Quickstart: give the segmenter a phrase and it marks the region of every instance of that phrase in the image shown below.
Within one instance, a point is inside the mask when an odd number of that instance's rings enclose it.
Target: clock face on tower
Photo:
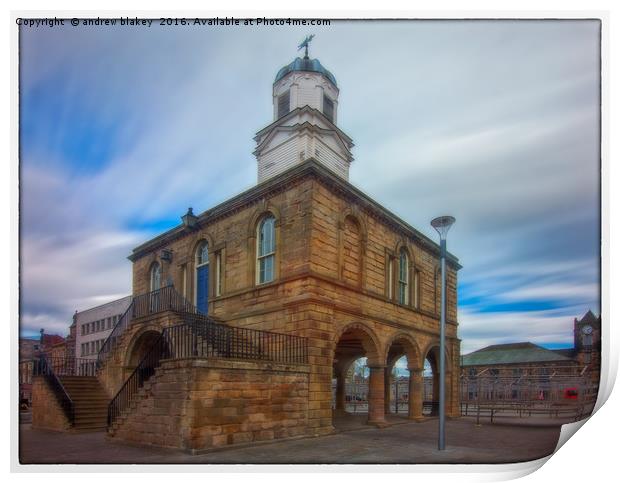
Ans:
[[[581,330],[583,334],[588,335],[590,335],[591,334],[593,330],[591,326],[587,325],[585,326],[583,326]]]

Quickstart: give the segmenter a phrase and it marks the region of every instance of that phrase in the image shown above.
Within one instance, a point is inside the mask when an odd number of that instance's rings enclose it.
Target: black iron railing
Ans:
[[[66,416],[70,424],[73,425],[75,412],[73,401],[62,384],[54,370],[54,367],[50,364],[45,356],[41,356],[38,360],[35,361],[33,368],[33,375],[38,376],[42,376],[55,396],[58,402]],[[58,369],[63,369],[61,365]]]
[[[97,361],[93,359],[66,357],[55,357],[45,356],[46,363],[53,371],[58,376],[96,376]]]
[[[307,363],[307,338],[288,334],[231,326],[213,321],[203,314],[183,314],[184,324],[169,328],[168,335],[173,354],[178,358],[195,356],[200,357],[218,357],[251,360],[261,360],[285,363],[296,363],[303,364]]]
[[[134,297],[128,308],[118,321],[110,334],[103,344],[98,354],[98,368],[101,368],[116,347],[121,337],[127,328],[134,319],[151,315],[169,310],[185,313],[198,313],[197,309],[171,286],[168,286],[151,292]]]
[[[153,374],[163,359],[171,359],[215,357],[249,360],[259,360],[284,363],[298,364],[307,362],[307,338],[291,335],[229,326],[215,322],[202,314],[185,314],[183,324],[165,328],[110,403],[108,409],[108,425],[112,424],[131,404],[139,390]]]
[[[196,313],[197,309],[180,294],[175,290],[174,286],[169,286],[141,295],[134,297],[132,304],[133,306],[133,318],[138,318],[169,310],[180,312]]]

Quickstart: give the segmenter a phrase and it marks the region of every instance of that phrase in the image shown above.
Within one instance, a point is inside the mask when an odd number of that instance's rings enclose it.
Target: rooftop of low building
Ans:
[[[529,342],[513,343],[492,345],[462,356],[461,366],[479,366],[509,364],[524,364],[548,362],[560,362],[572,363],[572,359],[556,351],[550,350]]]

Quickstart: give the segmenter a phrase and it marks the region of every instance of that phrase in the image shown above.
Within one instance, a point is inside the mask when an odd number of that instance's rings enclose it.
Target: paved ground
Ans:
[[[356,424],[349,420],[349,431],[344,431],[328,436],[285,441],[217,451],[194,456],[181,451],[149,447],[140,447],[106,441],[104,433],[72,434],[33,430],[29,424],[20,425],[20,460],[21,464],[36,463],[85,463],[96,464],[107,463],[124,464],[137,463],[148,464],[259,463],[283,464],[292,463],[354,463],[502,463],[523,461],[541,458],[552,453],[559,438],[560,426],[536,426],[499,424],[475,426],[475,421],[463,418],[447,421],[446,430],[447,449],[441,453],[436,449],[437,420],[430,420],[420,423],[402,421],[384,429],[362,427],[363,416],[359,416]]]

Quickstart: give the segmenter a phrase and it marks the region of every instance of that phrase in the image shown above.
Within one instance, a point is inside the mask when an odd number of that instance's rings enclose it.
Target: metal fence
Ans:
[[[460,396],[462,402],[512,401],[516,402],[531,401],[564,402],[576,401],[585,402],[595,401],[598,388],[598,384],[593,380],[589,374],[579,375],[572,375],[568,374],[551,376],[541,375],[499,376],[485,375],[476,376],[462,376],[460,384]]]
[[[479,404],[484,414],[494,412],[513,410],[514,414],[521,417],[544,413],[552,417],[557,417],[562,414],[577,415],[581,416],[589,414],[595,403],[598,390],[598,385],[591,375],[580,369],[571,367],[572,374],[536,374],[537,370],[515,370],[515,376],[495,376],[488,373],[474,376],[462,376],[460,382],[460,393],[461,409],[464,415],[475,415]],[[363,413],[368,411],[368,379],[348,379],[345,385],[345,411],[352,413]],[[390,413],[405,413],[408,409],[408,378],[403,378],[390,384]],[[438,411],[438,401],[435,395],[434,381],[432,376],[424,376],[423,381],[423,414],[430,415]],[[336,379],[332,379],[332,408],[336,403]]]
[[[202,314],[183,314],[183,320],[185,324],[172,327],[167,331],[168,342],[175,357],[220,357],[250,360],[261,360],[293,364],[303,364],[307,363],[308,350],[306,338],[293,335],[240,327],[236,327],[214,322]]]
[[[98,367],[101,367],[116,347],[125,331],[134,319],[151,315],[170,310],[185,313],[198,313],[197,309],[171,286],[167,286],[135,297],[125,312],[120,318],[110,334],[103,344],[97,356]]]
[[[83,358],[65,357],[52,357],[46,356],[43,358],[33,361],[33,374],[38,375],[42,375],[43,371],[48,370],[52,370],[56,376],[96,376],[96,360]]]
[[[368,410],[368,380],[349,379],[345,383],[345,410],[350,413],[366,413]],[[409,409],[409,378],[402,378],[397,381],[390,382],[390,401],[389,408],[391,413],[398,414],[407,414]],[[433,392],[432,387],[433,381],[433,377],[424,377],[424,384],[423,409],[423,414],[429,415],[435,412],[438,407],[438,401],[433,401]],[[335,409],[336,399],[337,382],[334,378],[332,381],[332,409]]]

